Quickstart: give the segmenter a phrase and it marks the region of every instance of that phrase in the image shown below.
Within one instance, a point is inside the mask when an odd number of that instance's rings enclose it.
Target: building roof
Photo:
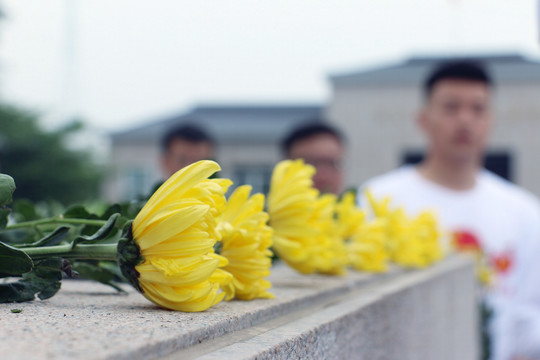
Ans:
[[[518,54],[464,55],[449,55],[425,56],[418,56],[412,57],[400,63],[370,69],[366,69],[339,74],[331,75],[330,80],[334,86],[361,86],[368,85],[372,86],[383,85],[410,85],[419,86],[421,82],[435,66],[445,61],[454,60],[472,60],[484,63],[493,76],[495,83],[500,82],[508,83],[513,82],[536,82],[540,81],[540,62],[527,59],[523,56]]]
[[[280,140],[289,129],[304,121],[315,118],[320,118],[323,114],[323,106],[316,104],[307,104],[303,105],[203,105],[195,107],[189,111],[158,119],[151,120],[145,125],[112,134],[113,143],[158,143],[167,130],[182,123],[193,123],[205,127],[212,136],[220,143],[237,141],[237,140],[257,142],[275,142]]]

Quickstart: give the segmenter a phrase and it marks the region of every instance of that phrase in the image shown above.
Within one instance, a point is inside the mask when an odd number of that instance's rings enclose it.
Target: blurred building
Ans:
[[[282,157],[279,146],[280,140],[291,128],[308,119],[320,116],[323,109],[320,104],[300,105],[240,105],[218,106],[208,105],[195,107],[190,111],[161,119],[150,119],[146,125],[111,134],[112,141],[109,177],[104,185],[104,196],[111,201],[130,199],[149,192],[154,184],[163,179],[160,167],[161,137],[171,128],[185,122],[195,123],[204,127],[217,141],[217,159],[223,170],[219,175],[231,179],[237,184],[249,184],[254,187],[254,191],[267,192],[272,168]]]
[[[415,117],[422,101],[422,81],[435,64],[449,59],[448,55],[437,57],[414,57],[401,63],[330,76],[332,89],[327,111],[328,117],[349,136],[349,145],[346,171],[348,185],[357,185],[374,176],[383,173],[404,163],[418,161],[422,156],[423,143],[422,137],[415,124]],[[494,115],[496,122],[486,162],[487,167],[540,195],[540,162],[538,158],[540,150],[540,62],[532,61],[518,55],[506,54],[490,56],[467,56],[466,59],[475,59],[486,63],[495,81]]]
[[[330,76],[331,94],[328,104],[294,105],[233,105],[225,106],[205,105],[164,119],[150,119],[146,125],[112,134],[111,171],[104,188],[106,198],[112,201],[132,198],[148,192],[154,184],[162,178],[159,162],[161,137],[172,126],[195,119],[217,140],[217,159],[223,169],[220,175],[231,179],[237,184],[252,184],[256,191],[267,192],[272,168],[282,157],[278,142],[292,128],[307,119],[324,115],[347,135],[346,187],[357,186],[373,176],[383,173],[404,163],[413,163],[422,159],[423,139],[415,124],[415,116],[422,103],[422,81],[434,65],[457,56],[426,56],[411,58],[400,63]],[[466,56],[486,63],[495,81],[494,113],[496,121],[486,162],[486,167],[540,195],[540,162],[535,159],[540,152],[540,142],[536,140],[540,130],[540,63],[514,54]]]

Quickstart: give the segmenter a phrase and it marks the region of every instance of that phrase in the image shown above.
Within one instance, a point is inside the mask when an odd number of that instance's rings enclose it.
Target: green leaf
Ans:
[[[23,275],[23,281],[28,284],[41,300],[47,299],[55,295],[61,287],[62,274],[61,269],[62,266],[60,258],[47,258],[36,263],[34,270]]]
[[[122,210],[121,213],[124,216],[129,219],[134,219],[140,211],[146,202],[133,202],[129,201],[131,202],[127,202],[120,204]]]
[[[15,302],[21,302],[34,300],[36,295],[42,300],[50,298],[57,293],[61,286],[60,282],[62,277],[61,268],[61,262],[60,258],[49,258],[39,261],[37,261],[33,270],[24,274],[22,278],[15,282],[0,284],[0,303]]]
[[[79,205],[69,207],[63,214],[63,218],[78,218],[87,219],[90,215],[90,214],[87,209],[83,206]]]
[[[73,265],[73,269],[78,272],[80,277],[86,279],[94,280],[104,284],[112,287],[120,292],[125,292],[124,290],[114,283],[114,281],[117,277],[117,272],[112,268],[105,266],[101,266],[101,263],[94,264],[89,262],[76,261]]]
[[[40,217],[37,212],[34,204],[30,201],[26,199],[21,199],[15,201],[13,205],[13,212],[17,214],[17,221],[29,221],[38,219]]]
[[[65,208],[59,201],[49,198],[44,201],[40,201],[39,203],[36,203],[36,212],[40,215],[39,217],[41,218],[54,217],[61,214],[65,211]]]
[[[8,245],[4,243],[0,242],[0,277],[19,276],[32,270],[34,265],[31,259],[24,251]]]
[[[60,226],[52,232],[47,235],[36,242],[23,244],[17,247],[22,248],[29,247],[52,246],[60,244],[67,235],[71,227],[64,226]]]
[[[123,225],[123,229],[122,233],[124,237],[128,237],[131,238],[132,236],[132,226],[133,220],[129,220]]]
[[[101,228],[91,236],[82,235],[78,237],[74,240],[73,245],[74,246],[81,242],[90,243],[96,242],[105,239],[115,228],[115,224],[117,219],[119,218],[120,214],[114,213]]]
[[[3,242],[5,244],[17,247],[21,244],[32,242],[36,241],[36,233],[31,229],[17,229],[15,230],[0,231],[0,242]]]
[[[116,225],[117,228],[121,229],[125,228],[125,227],[128,222],[130,223],[133,221],[124,216],[120,216],[117,220]]]
[[[16,187],[13,179],[11,176],[4,174],[0,174],[0,206],[3,206],[8,204],[11,203],[12,199],[13,192],[14,192]]]
[[[99,264],[100,268],[103,268],[114,274],[115,278],[115,281],[123,283],[127,283],[127,280],[123,275],[117,261],[100,261]]]
[[[114,204],[110,206],[109,206],[100,218],[104,220],[109,218],[116,213],[122,213],[122,207],[118,204]]]
[[[5,228],[7,225],[8,221],[8,217],[11,212],[11,209],[5,208],[0,208],[0,230],[5,229]]]
[[[94,225],[85,225],[81,228],[80,233],[80,235],[89,236],[90,236],[97,232],[100,228],[100,226]],[[94,214],[91,214],[85,219],[90,220],[101,220],[98,216]]]
[[[0,284],[0,303],[19,302],[30,301],[35,299],[35,294],[29,286],[22,281],[24,280],[20,280],[13,283],[4,283]]]

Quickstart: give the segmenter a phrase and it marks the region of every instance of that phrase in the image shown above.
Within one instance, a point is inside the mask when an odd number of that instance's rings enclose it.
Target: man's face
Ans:
[[[419,119],[420,125],[428,137],[431,152],[435,152],[438,157],[451,161],[457,162],[480,161],[492,123],[489,106],[490,96],[490,90],[485,84],[475,81],[455,79],[449,79],[438,82],[434,87],[425,107],[421,113]]]
[[[162,162],[162,166],[164,174],[169,177],[179,170],[186,166],[198,161],[208,159],[212,159],[214,155],[213,150],[213,146],[208,142],[194,142],[181,139],[173,139],[170,143],[167,151],[163,155]]]
[[[313,178],[315,188],[323,192],[328,192],[338,194],[341,192],[343,178],[342,165],[344,150],[342,145],[337,138],[329,134],[317,134],[301,140],[294,143],[290,149],[288,156],[292,159],[302,158],[307,163],[313,165],[316,169],[316,173]]]

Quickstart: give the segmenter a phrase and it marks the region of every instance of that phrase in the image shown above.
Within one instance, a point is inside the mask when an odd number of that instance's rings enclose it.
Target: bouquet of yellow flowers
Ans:
[[[62,277],[77,275],[102,282],[123,291],[117,282],[125,280],[149,300],[164,308],[190,312],[203,311],[223,300],[240,299],[273,298],[269,276],[274,252],[291,267],[303,274],[319,273],[331,275],[344,275],[348,266],[360,271],[385,272],[389,261],[405,266],[421,267],[429,265],[443,256],[436,219],[429,212],[409,219],[402,210],[389,208],[389,198],[378,202],[368,193],[375,218],[370,219],[356,206],[354,193],[347,193],[339,200],[335,195],[321,194],[313,187],[312,177],[316,169],[300,160],[285,160],[276,165],[272,177],[267,203],[263,194],[251,194],[251,187],[247,185],[238,186],[227,199],[226,194],[232,183],[229,179],[210,178],[221,169],[214,161],[200,161],[181,169],[161,185],[145,204],[110,205],[101,215],[92,214],[81,206],[74,206],[56,216],[27,216],[8,207],[16,184],[10,176],[0,174],[0,302],[18,302],[50,298],[60,289]]]

